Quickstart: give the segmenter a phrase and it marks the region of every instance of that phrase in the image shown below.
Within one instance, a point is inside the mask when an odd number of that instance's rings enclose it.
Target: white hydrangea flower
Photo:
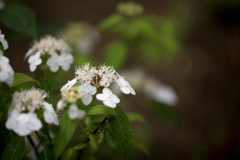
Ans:
[[[25,56],[25,58],[29,57],[28,63],[29,61],[30,65],[30,69],[31,69],[31,63],[33,69],[30,71],[34,71],[36,68],[35,69],[36,64],[32,62],[32,61],[37,59],[38,61],[36,54],[40,53],[39,59],[40,58],[41,60],[41,57],[46,55],[48,57],[47,64],[52,72],[57,72],[60,66],[65,71],[69,70],[70,68],[70,66],[73,62],[73,57],[71,54],[72,50],[63,40],[54,38],[55,37],[49,36],[48,36],[41,38],[39,42],[35,42],[33,46],[29,49]]]
[[[127,81],[122,77],[119,75],[119,77],[116,82],[118,86],[119,86],[121,91],[126,94],[132,93],[130,94],[136,95],[135,91],[134,90],[128,82],[129,81]]]
[[[70,68],[70,66],[73,62],[73,56],[71,54],[67,54],[63,52],[63,53],[60,54],[58,61],[58,65],[61,66],[64,71],[68,71]]]
[[[92,86],[90,83],[86,83],[80,86],[79,87],[80,90],[83,96],[82,101],[84,105],[89,105],[91,103],[92,99],[92,95],[93,95],[95,94],[97,90],[96,91],[96,87]]]
[[[112,92],[109,88],[104,88],[102,92],[102,94],[97,94],[96,97],[97,99],[103,101],[103,104],[109,107],[114,108],[116,107],[116,104],[120,102],[119,98],[114,94]]]
[[[44,110],[43,116],[44,114],[44,119],[47,123],[51,124],[52,123],[58,125],[59,125],[59,122],[56,114],[52,106],[53,105],[46,102],[44,102],[45,112]]]
[[[84,110],[82,110],[78,109],[77,105],[75,104],[71,104],[69,107],[68,115],[70,119],[83,119],[85,117],[86,113]]]
[[[9,129],[13,130],[18,134],[21,136],[25,136],[30,134],[32,131],[36,131],[40,129],[41,129],[42,125],[41,121],[39,120],[37,116],[34,112],[38,109],[44,109],[44,120],[48,123],[53,123],[57,125],[58,125],[58,120],[55,112],[50,104],[44,101],[44,99],[49,95],[43,90],[33,88],[29,90],[22,90],[19,92],[15,92],[13,95],[12,103],[9,110],[9,114],[8,118],[6,122],[6,127]]]
[[[76,85],[77,80],[75,77],[74,79],[70,81],[63,86],[60,91],[63,91],[67,89],[67,90],[71,88],[75,83]]]
[[[13,109],[10,114],[6,122],[6,128],[10,130],[14,130],[14,132],[15,132],[21,136],[25,136],[29,135],[32,131],[37,131],[41,129],[42,128],[42,124],[40,120],[38,119],[36,114],[32,112],[24,113],[18,113],[20,112],[16,109]]]
[[[29,67],[31,72],[35,71],[35,70],[39,64],[40,65],[42,63],[42,59],[40,58],[41,56],[40,52],[38,52],[34,55],[31,55],[28,60],[28,63],[31,65]]]
[[[14,72],[10,64],[9,63],[9,59],[7,57],[3,56],[3,53],[0,49],[0,82],[4,82],[8,84],[9,85],[11,85],[13,83],[14,79]]]
[[[60,99],[57,104],[57,112],[64,109],[65,108],[67,104],[65,103],[63,99]]]
[[[5,35],[3,34],[1,34],[1,29],[0,31],[0,42],[2,43],[3,47],[4,50],[8,49],[8,43],[5,39]]]

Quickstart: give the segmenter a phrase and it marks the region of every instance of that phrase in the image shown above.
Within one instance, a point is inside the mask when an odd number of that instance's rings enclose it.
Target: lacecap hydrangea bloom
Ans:
[[[79,67],[76,67],[75,72],[75,77],[74,79],[70,81],[62,87],[61,91],[64,91],[69,89],[78,82],[80,83],[78,92],[82,94],[83,95],[82,100],[83,104],[88,105],[90,104],[92,100],[92,96],[96,94],[97,90],[97,88],[102,87],[104,88],[101,93],[96,95],[96,98],[101,101],[103,101],[103,104],[114,109],[116,106],[120,101],[118,97],[109,89],[110,84],[115,82],[119,86],[121,91],[126,94],[130,94],[130,93],[134,95],[136,94],[134,90],[128,82],[115,71],[113,67],[104,65],[100,65],[99,67],[94,67],[89,64],[91,63],[86,63]]]
[[[51,71],[56,73],[59,69],[60,66],[64,71],[70,70],[70,66],[73,62],[73,58],[72,53],[71,55],[72,50],[63,40],[54,38],[55,37],[50,36],[46,36],[42,38],[38,42],[34,42],[33,46],[29,49],[24,58],[28,58],[29,67],[31,72],[35,71],[38,65],[42,64],[44,55],[47,59],[46,64],[49,66]]]
[[[34,111],[43,109],[44,110],[43,115],[45,122],[52,124],[59,125],[59,122],[56,114],[52,106],[52,105],[45,101],[43,100],[49,95],[43,90],[38,89],[34,88],[32,88],[28,90],[22,90],[19,92],[15,92],[13,95],[12,103],[9,110],[8,114],[8,118],[6,122],[6,128],[15,132],[19,135],[21,136],[25,136],[29,135],[33,131],[37,131],[41,129],[42,128],[42,124],[37,115]]]
[[[14,77],[14,72],[10,64],[9,63],[9,59],[6,57],[4,55],[2,50],[0,50],[0,82],[4,82],[8,84],[9,85],[11,85],[13,83]],[[8,43],[5,39],[5,35],[3,34],[1,34],[1,29],[0,31],[0,42],[2,43],[3,47],[4,50],[8,49]]]

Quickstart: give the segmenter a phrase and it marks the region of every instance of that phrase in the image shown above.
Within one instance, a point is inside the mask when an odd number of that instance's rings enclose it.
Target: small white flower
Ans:
[[[0,42],[2,43],[4,50],[8,49],[8,43],[5,39],[5,35],[3,34],[1,34],[1,29],[0,32]]]
[[[103,104],[109,107],[114,108],[116,107],[116,104],[120,102],[119,98],[114,94],[112,92],[109,88],[104,88],[102,92],[104,94],[97,94],[96,97],[97,99],[103,101]]]
[[[68,71],[70,68],[70,66],[73,62],[73,56],[71,54],[67,54],[63,52],[62,52],[59,57],[58,61],[58,65],[61,66],[64,71]]]
[[[126,94],[132,93],[130,94],[136,95],[135,91],[134,90],[128,82],[129,81],[127,81],[122,77],[118,75],[119,76],[118,80],[116,80],[117,85],[119,86],[121,91]]]
[[[42,59],[40,58],[41,56],[40,52],[38,52],[34,55],[31,55],[28,60],[29,65],[30,64],[29,68],[30,66],[30,70],[31,72],[35,71],[36,67],[42,63]]]
[[[75,78],[70,81],[68,81],[68,83],[63,86],[60,91],[64,91],[63,90],[71,88],[75,83],[76,85],[77,79]]]
[[[97,90],[96,91],[96,87],[92,86],[90,83],[86,83],[80,86],[79,87],[79,88],[83,96],[82,101],[84,105],[89,105],[92,100],[92,95],[93,95],[95,94]]]
[[[51,55],[51,57],[47,60],[47,64],[50,68],[51,71],[55,73],[56,72],[57,72],[59,68],[59,63],[58,65],[59,61],[59,56],[55,51],[55,53]]]
[[[64,109],[64,106],[65,108],[67,104],[65,103],[63,99],[60,99],[57,104],[57,112]]]
[[[13,83],[14,77],[14,72],[10,64],[9,63],[9,59],[7,57],[3,56],[3,54],[1,50],[0,51],[0,82],[4,82],[8,84],[9,85],[11,85]]]
[[[44,110],[43,116],[44,114],[44,119],[47,123],[51,124],[52,123],[58,125],[59,125],[59,122],[56,114],[52,106],[53,105],[46,102],[44,102],[45,112]]]
[[[77,109],[79,108],[75,105],[77,104],[71,104],[69,107],[68,115],[70,119],[83,119],[85,117],[86,113],[84,110]]]
[[[32,131],[36,131],[41,129],[42,128],[42,124],[40,120],[38,119],[36,114],[32,112],[24,113],[19,113],[17,109],[13,109],[10,113],[6,123],[6,128],[12,130],[21,136],[25,136],[30,134]]]

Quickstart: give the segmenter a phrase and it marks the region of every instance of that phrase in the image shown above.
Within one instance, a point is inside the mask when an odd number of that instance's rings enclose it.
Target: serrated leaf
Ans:
[[[74,148],[70,148],[66,150],[61,157],[61,159],[66,160],[75,160],[77,156],[77,152]]]
[[[130,122],[127,116],[123,110],[119,107],[118,106],[114,109],[114,115],[111,115],[109,119],[109,123],[113,134],[114,138],[116,141],[119,147],[125,152],[128,146],[131,136],[131,127]]]
[[[36,82],[40,87],[40,83],[34,79],[25,74],[21,73],[15,73],[14,76],[14,81],[12,85],[10,86],[13,87],[14,87],[22,84],[28,82],[32,82],[30,81]]]
[[[145,153],[148,157],[150,153],[147,147],[143,142],[138,139],[132,137],[131,141],[131,145],[132,144],[144,153]]]
[[[133,121],[138,121],[142,122],[146,120],[145,119],[141,114],[134,112],[129,112],[125,114],[128,116],[128,117],[131,123]]]
[[[55,160],[55,158],[52,152],[46,149],[43,149],[40,153],[38,157],[38,160]]]
[[[25,147],[25,142],[24,137],[17,137],[13,138],[5,148],[2,155],[1,160],[21,160],[23,156]]]
[[[114,66],[114,67],[116,70],[122,67],[124,64],[127,58],[127,48],[125,44],[123,42],[119,41],[117,41],[110,43],[104,50],[105,55],[105,59],[104,61],[107,65]]]
[[[33,12],[29,7],[19,4],[10,4],[3,8],[0,12],[0,22],[7,27],[15,31],[24,33],[28,35],[29,35],[35,39],[36,39],[37,36],[36,31],[36,23],[35,16]]]
[[[113,14],[115,15],[112,15],[107,18],[100,23],[99,28],[99,29],[103,31],[104,30],[108,29],[116,25],[123,20],[122,16],[118,14]]]
[[[110,113],[108,112],[111,112],[110,108],[106,106],[102,105],[98,105],[93,107],[92,107],[88,109],[87,114],[87,116],[93,115],[108,114]]]
[[[81,144],[74,146],[74,149],[79,150],[80,150],[86,147],[86,145],[88,144],[84,143],[82,144]]]
[[[72,137],[75,130],[75,121],[68,118],[68,114],[65,114],[61,121],[61,125],[60,123],[61,129],[59,133],[58,132],[56,139],[55,137],[54,150],[54,154],[56,159],[60,156],[68,144]]]
[[[95,150],[99,149],[98,148],[98,141],[96,135],[89,133],[89,140],[90,138],[89,145]]]
[[[111,131],[109,129],[105,128],[104,131],[104,137],[109,146],[110,146],[116,149],[117,148],[117,144],[113,137],[113,135]]]

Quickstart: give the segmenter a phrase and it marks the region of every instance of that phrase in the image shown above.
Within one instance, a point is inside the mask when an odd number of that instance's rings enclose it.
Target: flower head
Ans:
[[[129,81],[127,81],[122,77],[119,75],[119,77],[116,82],[118,86],[119,86],[121,91],[126,94],[129,94],[130,93],[134,95],[136,94],[134,90],[128,82]]]
[[[84,105],[89,105],[91,103],[92,99],[92,94],[93,96],[96,92],[97,91],[95,86],[93,86],[89,83],[86,83],[80,86],[79,87],[80,91],[83,95],[82,101]]]
[[[3,34],[1,34],[1,29],[0,31],[0,42],[2,43],[3,47],[4,50],[8,49],[8,43],[5,39],[5,35]]]
[[[21,136],[25,136],[29,134],[33,131],[37,131],[37,130],[41,129],[42,125],[41,121],[38,118],[36,112],[35,114],[35,110],[43,109],[44,111],[44,120],[48,123],[53,123],[57,125],[58,125],[58,120],[55,112],[51,105],[45,101],[43,100],[49,95],[43,90],[33,88],[29,90],[21,90],[20,92],[16,92],[13,94],[13,98],[12,103],[9,110],[9,115],[6,123],[6,127],[13,130]]]
[[[86,113],[84,110],[82,110],[78,109],[77,105],[75,104],[71,104],[69,107],[68,115],[70,119],[83,119],[85,117]]]
[[[36,68],[36,67],[42,63],[42,59],[40,62],[39,58],[40,60],[42,56],[46,56],[48,58],[46,62],[52,72],[57,72],[60,66],[65,71],[69,70],[70,66],[73,62],[73,57],[71,54],[72,50],[63,40],[54,38],[55,37],[49,36],[48,36],[41,38],[39,42],[34,42],[34,44],[28,51],[25,56],[26,58],[29,57],[28,61],[30,65],[30,70],[33,72]]]

